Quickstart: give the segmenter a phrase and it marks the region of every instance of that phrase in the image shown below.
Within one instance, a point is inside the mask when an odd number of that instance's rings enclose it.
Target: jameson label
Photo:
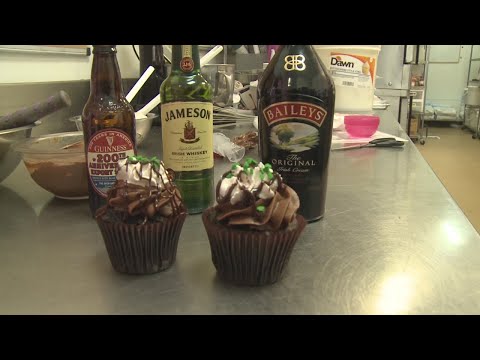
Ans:
[[[194,64],[192,56],[192,45],[182,45],[182,58],[180,64],[180,69],[184,72],[189,72],[193,70],[194,66]]]
[[[212,168],[214,164],[213,155],[213,104],[208,102],[174,102],[161,105],[163,153],[163,160],[167,168],[171,168],[175,171],[198,171]]]
[[[114,184],[116,180],[116,169],[118,161],[135,154],[134,145],[132,140],[126,132],[116,129],[105,129],[99,131],[92,136],[88,144],[87,151],[87,157],[88,175],[95,192],[104,197],[107,197],[107,192]]]
[[[269,144],[271,151],[271,162],[275,169],[284,176],[303,176],[308,174],[314,167],[318,165],[317,151],[320,144],[320,135],[319,130],[323,123],[327,115],[327,111],[323,108],[314,104],[303,102],[282,102],[269,105],[263,110],[263,114],[268,126],[269,140]]]

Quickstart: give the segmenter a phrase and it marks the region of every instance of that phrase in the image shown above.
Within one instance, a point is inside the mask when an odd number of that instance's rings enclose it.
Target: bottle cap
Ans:
[[[116,50],[116,45],[93,45],[93,53],[108,52],[115,52]]]

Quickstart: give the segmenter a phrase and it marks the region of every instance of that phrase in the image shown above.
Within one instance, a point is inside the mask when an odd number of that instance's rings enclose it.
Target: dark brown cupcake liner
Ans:
[[[109,257],[112,265],[115,270],[121,273],[134,274],[150,274],[166,270],[175,262],[179,237],[184,222],[187,214],[181,214],[172,218],[167,218],[161,222],[150,224],[139,225],[116,222],[112,222],[102,219],[102,216],[97,217],[97,222],[100,228]]]
[[[274,283],[280,279],[286,268],[295,244],[307,223],[301,215],[297,215],[296,219],[297,225],[291,230],[268,231],[242,230],[231,228],[216,222],[214,218],[215,214],[215,208],[209,208],[203,212],[202,219],[209,239],[213,264],[217,271],[218,276],[222,279],[240,285],[247,285],[256,286]]]

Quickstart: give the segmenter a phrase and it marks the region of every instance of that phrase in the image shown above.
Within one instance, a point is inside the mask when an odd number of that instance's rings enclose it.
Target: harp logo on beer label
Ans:
[[[88,144],[87,154],[88,177],[96,193],[106,198],[107,191],[114,185],[116,180],[117,164],[118,161],[135,154],[134,145],[132,140],[126,132],[116,129],[103,129],[93,135]]]

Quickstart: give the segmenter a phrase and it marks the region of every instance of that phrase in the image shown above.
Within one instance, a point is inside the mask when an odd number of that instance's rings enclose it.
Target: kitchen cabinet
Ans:
[[[458,63],[460,59],[460,55],[461,45],[431,45],[429,53],[429,63]]]

